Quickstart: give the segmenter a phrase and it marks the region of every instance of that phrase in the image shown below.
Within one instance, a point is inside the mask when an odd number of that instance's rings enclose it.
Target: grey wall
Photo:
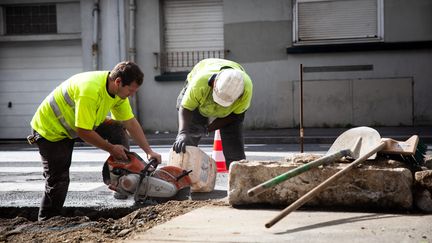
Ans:
[[[385,41],[389,42],[408,41],[419,41],[432,40],[432,1],[428,0],[415,0],[411,1],[403,0],[384,0],[384,21]]]
[[[137,62],[142,68],[145,74],[144,82],[139,91],[138,99],[140,110],[140,119],[142,124],[145,129],[164,131],[168,130],[173,131],[177,131],[177,112],[175,107],[177,95],[183,85],[183,82],[156,82],[154,78],[160,74],[160,69],[155,69],[155,52],[160,52],[161,47],[161,43],[160,8],[158,0],[150,0],[146,1],[137,1],[136,29],[137,31],[136,41],[137,55]]]
[[[268,61],[286,59],[285,53],[287,45],[291,42],[292,36],[291,25],[292,21],[291,6],[291,1],[272,0],[263,2],[258,0],[253,1],[247,0],[240,1],[224,1],[224,27],[225,49],[231,51],[227,57],[241,63]]]
[[[112,0],[100,1],[100,42],[99,51],[100,56],[99,61],[99,69],[108,70],[112,69],[120,60],[120,49],[119,42],[120,38],[119,33],[119,23],[118,14],[119,16],[118,7],[119,9],[118,1]]]
[[[253,104],[247,115],[246,127],[251,128],[276,127],[293,127],[299,124],[299,113],[298,82],[300,78],[299,67],[301,63],[306,66],[373,65],[373,71],[310,73],[304,75],[305,85],[304,110],[305,126],[383,125],[413,125],[432,124],[432,108],[427,99],[427,92],[432,90],[432,84],[429,77],[432,73],[428,68],[432,60],[432,49],[333,53],[286,54],[286,47],[291,46],[292,26],[291,1],[224,1],[225,39],[225,47],[230,50],[229,58],[242,63],[254,81],[254,91]],[[431,4],[427,1],[390,1],[386,1],[385,6],[386,19],[385,36],[392,41],[413,40],[419,41],[431,40],[432,21],[428,21],[432,12],[428,10]],[[403,30],[395,31],[397,25],[403,22],[410,22],[411,15],[414,22],[401,26]],[[408,5],[409,13],[399,17],[399,12]],[[404,30],[411,37],[403,39]]]
[[[254,94],[251,107],[246,116],[245,124],[246,128],[280,128],[297,126],[299,119],[299,99],[298,95],[299,65],[312,66],[372,65],[374,70],[366,71],[306,73],[304,77],[305,126],[385,125],[432,125],[432,106],[428,96],[432,88],[432,70],[430,66],[432,59],[432,49],[379,51],[314,53],[306,54],[286,54],[286,48],[292,45],[292,10],[291,1],[281,0],[242,0],[228,1],[224,3],[224,30],[225,48],[230,51],[226,57],[242,64],[250,75],[254,83]],[[162,33],[159,0],[137,1],[136,30],[137,63],[142,67],[145,74],[145,80],[138,97],[140,120],[146,130],[177,131],[177,114],[175,108],[176,97],[184,82],[155,82],[154,77],[160,74],[160,70],[154,68],[155,60],[154,52],[160,52]],[[409,1],[405,0],[384,1],[385,8],[384,30],[385,40],[389,42],[432,40],[431,2],[426,0]]]
[[[80,8],[81,13],[80,17],[81,21],[81,38],[83,53],[82,57],[83,63],[83,71],[88,71],[92,70],[92,37],[93,33],[92,16],[93,2],[91,1],[81,0],[80,4],[81,10]]]
[[[60,33],[79,33],[81,32],[81,28],[80,21],[70,21],[76,18],[76,16],[80,16],[80,3],[78,2],[72,2],[70,3],[65,3],[57,4],[57,32]]]

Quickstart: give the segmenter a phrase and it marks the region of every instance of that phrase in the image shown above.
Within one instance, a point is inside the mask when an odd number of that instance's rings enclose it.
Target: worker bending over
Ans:
[[[120,62],[110,71],[93,71],[76,74],[62,83],[44,99],[38,108],[31,122],[33,132],[28,138],[29,142],[37,144],[43,163],[45,182],[45,190],[39,210],[38,219],[44,220],[60,214],[66,197],[70,180],[69,172],[75,139],[80,138],[84,141],[110,153],[113,157],[124,160],[128,160],[125,150],[129,150],[129,140],[126,131],[147,155],[148,159],[155,159],[161,162],[161,155],[152,150],[139,123],[133,113],[128,98],[136,93],[143,81],[144,74],[134,62]],[[111,111],[112,119],[106,117]]]
[[[245,113],[250,106],[253,88],[252,81],[241,65],[233,61],[221,59],[204,59],[195,65],[191,72],[187,76],[186,85],[181,91],[177,100],[178,115],[179,125],[178,134],[173,145],[173,150],[178,153],[185,152],[186,145],[198,146],[202,134],[207,134],[219,129],[227,168],[229,168],[230,162],[245,159],[243,131],[243,124]]]

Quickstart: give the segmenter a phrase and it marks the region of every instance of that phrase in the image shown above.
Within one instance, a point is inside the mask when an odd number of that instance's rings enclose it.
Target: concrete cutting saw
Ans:
[[[176,166],[164,166],[157,169],[158,164],[156,160],[152,160],[145,162],[137,153],[126,151],[128,157],[128,161],[118,160],[111,156],[107,160],[104,164],[102,172],[104,183],[112,190],[117,192],[122,195],[127,196],[134,195],[135,202],[143,202],[147,200],[154,200],[158,202],[164,202],[170,200],[185,200],[190,198],[190,194],[191,180],[189,176],[192,170],[188,171]]]

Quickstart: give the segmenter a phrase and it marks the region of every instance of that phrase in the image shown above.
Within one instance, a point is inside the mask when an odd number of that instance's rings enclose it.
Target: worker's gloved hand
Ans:
[[[186,145],[189,145],[190,143],[190,139],[188,134],[186,133],[179,133],[177,136],[175,141],[173,145],[173,150],[177,153],[183,152],[184,154],[186,151]]]

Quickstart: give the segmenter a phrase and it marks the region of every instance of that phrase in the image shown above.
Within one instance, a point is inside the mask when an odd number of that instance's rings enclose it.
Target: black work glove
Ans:
[[[177,136],[175,141],[173,145],[173,150],[177,153],[183,152],[184,154],[186,151],[186,145],[190,145],[190,139],[188,134],[186,133],[179,133]]]

